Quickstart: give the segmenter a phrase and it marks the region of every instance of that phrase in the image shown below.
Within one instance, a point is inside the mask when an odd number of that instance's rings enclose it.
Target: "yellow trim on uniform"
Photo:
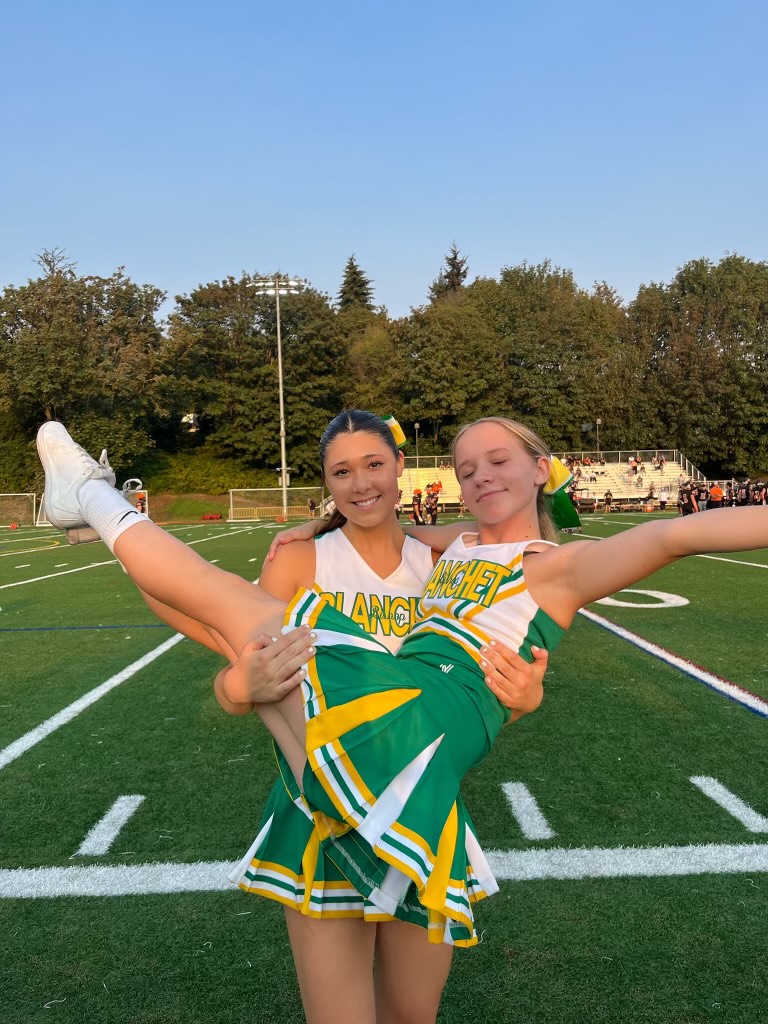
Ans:
[[[439,840],[437,852],[432,869],[426,884],[424,893],[421,897],[421,902],[426,905],[445,913],[445,894],[450,882],[450,875],[455,853],[458,831],[458,813],[455,801],[445,823]]]
[[[409,840],[421,849],[425,856],[429,866],[433,865],[435,861],[435,855],[426,841],[420,834],[395,821],[390,827],[389,831],[396,833]]]
[[[284,865],[257,859],[253,859],[249,866],[255,870],[263,869],[272,871],[279,875],[284,875],[292,881],[298,884],[301,876],[292,871]]]
[[[307,665],[307,671],[309,680],[313,688],[315,699],[320,712],[325,712],[327,708],[326,700],[323,692],[318,673],[316,659],[312,656]]]
[[[367,722],[372,722],[419,696],[423,692],[419,689],[397,689],[368,694],[344,704],[328,709],[321,715],[309,720],[306,724],[306,745],[308,750],[313,750],[324,745]]]
[[[465,623],[473,619],[478,615],[487,611],[491,607],[510,597],[514,596],[527,590],[527,586],[525,581],[509,589],[499,591],[494,597],[488,607],[478,605],[459,618],[459,622]]]

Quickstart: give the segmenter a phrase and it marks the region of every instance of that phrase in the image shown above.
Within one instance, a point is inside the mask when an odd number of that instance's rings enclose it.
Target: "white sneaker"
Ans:
[[[109,464],[104,450],[98,463],[84,449],[75,443],[61,423],[50,421],[42,425],[37,434],[37,448],[45,473],[44,507],[48,522],[60,529],[82,528],[86,525],[79,501],[79,492],[86,481],[104,479],[111,486],[115,486],[115,475]]]

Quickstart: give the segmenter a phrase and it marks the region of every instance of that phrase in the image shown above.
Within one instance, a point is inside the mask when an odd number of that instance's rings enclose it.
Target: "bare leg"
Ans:
[[[304,916],[287,908],[285,915],[307,1024],[377,1024],[373,987],[373,956],[377,927],[360,919],[321,920]]]
[[[203,646],[221,655],[231,662],[236,661],[237,655],[216,630],[162,603],[138,588],[143,599],[153,613],[173,629]]]
[[[267,594],[259,587],[208,562],[187,546],[149,521],[137,523],[118,537],[114,547],[115,554],[133,581],[150,597],[219,633],[232,650],[239,653],[248,641],[261,633],[275,634],[281,630],[285,604]]]
[[[378,923],[375,951],[376,964],[375,975],[376,1024],[434,1024],[442,995],[450,970],[453,947],[445,944],[438,945],[429,943],[425,932],[422,928],[399,921]]]

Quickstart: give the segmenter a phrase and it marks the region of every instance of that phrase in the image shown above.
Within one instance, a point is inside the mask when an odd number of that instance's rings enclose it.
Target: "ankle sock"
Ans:
[[[115,543],[124,531],[141,522],[148,521],[148,517],[138,511],[115,489],[104,480],[88,480],[82,485],[79,495],[80,503],[85,521],[96,530],[109,549],[113,552]]]

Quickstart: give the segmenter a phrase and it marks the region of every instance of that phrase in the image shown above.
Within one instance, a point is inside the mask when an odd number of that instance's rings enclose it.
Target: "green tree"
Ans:
[[[495,411],[520,419],[538,431],[557,450],[593,446],[594,437],[582,434],[582,425],[593,425],[611,399],[606,383],[618,356],[618,333],[623,313],[621,302],[611,289],[598,285],[592,293],[577,287],[570,272],[546,263],[503,268],[499,282],[481,278],[465,289],[496,339],[497,367],[494,383]]]
[[[86,447],[96,450],[108,441],[115,466],[127,466],[154,445],[151,433],[152,419],[164,412],[154,385],[155,368],[162,340],[156,317],[164,294],[154,286],[134,284],[120,268],[109,277],[77,276],[74,264],[68,263],[59,249],[42,253],[39,260],[45,274],[20,287],[7,287],[0,297],[0,408],[30,439],[37,425],[44,419],[59,419],[71,426]]]
[[[455,296],[464,285],[468,272],[468,261],[466,257],[461,257],[459,250],[454,242],[437,277],[432,283],[429,290],[429,301],[431,302],[451,296]]]
[[[459,425],[465,421],[497,410],[494,406],[498,376],[502,368],[496,340],[491,329],[471,300],[454,303],[440,303],[413,310],[410,316],[394,323],[392,329],[398,358],[393,364],[394,388],[399,396],[395,414],[405,422],[420,421],[423,437],[430,438],[438,451],[447,449]]]
[[[373,289],[370,279],[366,276],[357,263],[354,254],[348,260],[345,267],[342,281],[337,300],[338,308],[340,312],[353,309],[373,310]]]
[[[691,261],[682,267],[668,286],[657,285],[641,291],[629,311],[637,327],[641,315],[648,359],[648,378],[656,378],[656,387],[649,403],[657,412],[657,429],[662,443],[677,447],[709,473],[745,472],[767,465],[768,449],[765,438],[768,421],[768,266],[733,254],[715,264],[705,259]]]
[[[238,280],[231,278],[200,286],[188,295],[177,298],[177,310],[171,315],[168,342],[165,352],[165,386],[182,395],[188,411],[196,416],[200,427],[193,440],[211,453],[241,458],[258,467],[279,466],[279,400],[275,298],[261,295],[252,287],[256,278],[244,275]],[[311,289],[284,297],[280,302],[287,451],[289,463],[300,474],[317,474],[317,441],[326,422],[341,407],[347,349],[328,298]]]

